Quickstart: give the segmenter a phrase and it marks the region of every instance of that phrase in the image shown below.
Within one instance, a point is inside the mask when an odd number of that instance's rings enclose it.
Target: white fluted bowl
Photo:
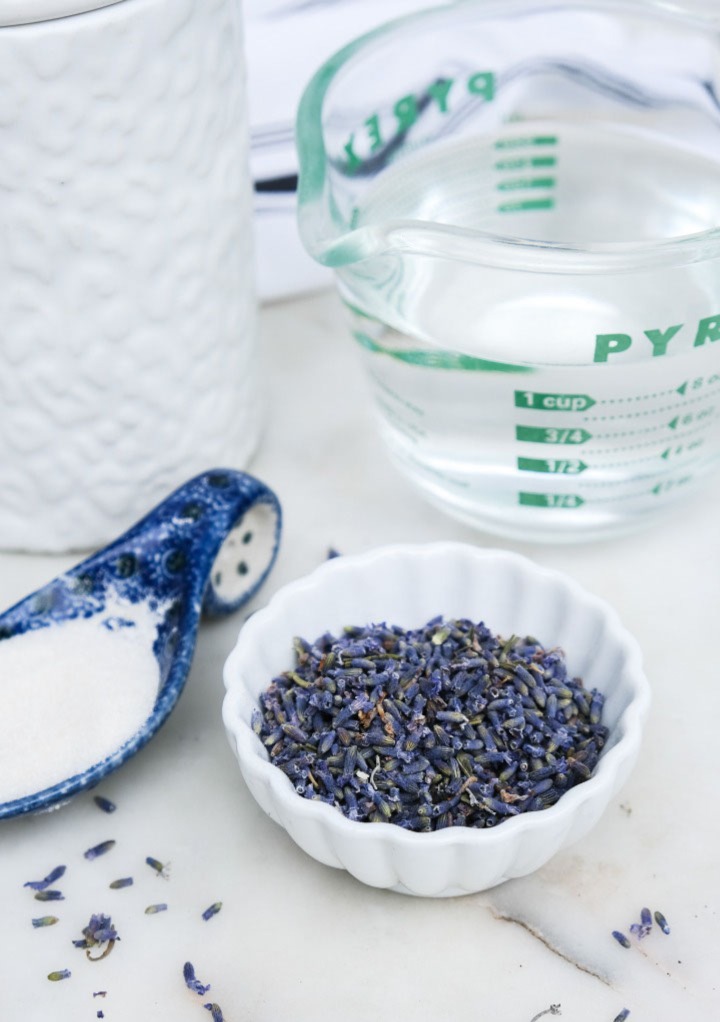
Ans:
[[[449,896],[476,892],[538,869],[562,848],[582,837],[595,825],[628,776],[637,757],[651,695],[638,646],[610,607],[564,576],[512,553],[451,542],[413,546],[398,545],[328,561],[307,577],[285,587],[245,624],[225,666],[224,722],[244,778],[257,802],[309,855],[330,866],[345,869],[366,884],[421,896]],[[428,833],[414,833],[395,825],[349,821],[337,808],[299,796],[287,776],[269,762],[267,751],[252,729],[251,718],[259,696],[276,676],[293,667],[293,636],[313,639],[327,631],[337,633],[345,626],[384,622],[416,629],[438,614],[482,621],[496,634],[532,634],[545,646],[560,646],[565,652],[570,676],[580,676],[587,688],[596,687],[606,695],[603,718],[611,733],[591,778],[567,791],[553,807],[508,818],[491,830],[455,827]]]

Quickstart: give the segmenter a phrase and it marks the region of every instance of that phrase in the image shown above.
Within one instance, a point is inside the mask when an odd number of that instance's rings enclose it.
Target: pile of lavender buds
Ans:
[[[565,791],[590,777],[609,733],[600,721],[604,697],[597,690],[587,691],[580,680],[569,678],[562,650],[546,649],[533,638],[498,638],[482,623],[437,617],[415,631],[384,624],[345,628],[341,637],[326,633],[314,642],[294,639],[296,667],[273,680],[253,714],[252,727],[269,751],[271,762],[287,774],[299,795],[329,803],[354,821],[393,823],[413,831],[426,832],[451,826],[492,827],[508,817],[553,806]]]

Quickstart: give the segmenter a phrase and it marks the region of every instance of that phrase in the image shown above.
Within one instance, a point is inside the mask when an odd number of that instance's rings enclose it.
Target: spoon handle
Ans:
[[[78,578],[103,574],[110,568],[115,576],[125,577],[127,586],[137,585],[160,600],[182,593],[193,597],[207,616],[218,616],[230,613],[249,600],[267,577],[277,556],[282,528],[281,506],[273,491],[253,476],[232,469],[214,469],[193,478],[175,491],[109,546],[72,570],[69,575]]]

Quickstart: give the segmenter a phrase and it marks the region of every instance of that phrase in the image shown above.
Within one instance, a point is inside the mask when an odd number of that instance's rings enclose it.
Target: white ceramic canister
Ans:
[[[255,448],[259,429],[259,400],[255,366],[255,309],[247,122],[240,0],[0,0],[0,548],[56,551],[92,547],[108,541],[183,480],[210,466],[243,467]]]

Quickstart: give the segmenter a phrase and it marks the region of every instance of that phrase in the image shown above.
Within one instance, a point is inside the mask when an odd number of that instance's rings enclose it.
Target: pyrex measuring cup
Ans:
[[[321,68],[305,91],[298,116],[300,230],[312,256],[334,269],[354,337],[362,350],[382,431],[396,464],[433,500],[458,517],[505,536],[557,540],[597,538],[636,527],[692,490],[720,460],[720,19],[684,13],[655,0],[466,0],[393,22],[346,47]]]

